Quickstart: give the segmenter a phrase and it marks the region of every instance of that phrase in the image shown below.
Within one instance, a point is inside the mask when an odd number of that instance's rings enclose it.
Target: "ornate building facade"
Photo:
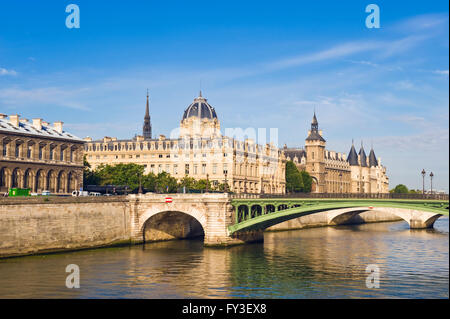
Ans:
[[[376,157],[372,147],[368,159],[362,145],[357,155],[353,142],[348,157],[346,154],[328,150],[326,148],[326,141],[323,137],[323,133],[319,128],[317,119],[315,113],[306,139],[304,148],[288,148],[285,146],[283,150],[285,154],[286,160],[292,160],[300,170],[306,170],[313,178],[312,192],[321,193],[389,193],[389,180],[386,174],[386,168],[381,165],[381,159]]]
[[[285,193],[285,160],[283,152],[272,144],[259,145],[251,139],[240,140],[222,135],[220,129],[220,123],[216,111],[201,94],[186,108],[183,114],[179,129],[179,136],[175,138],[167,138],[163,135],[153,139],[146,133],[151,126],[148,111],[148,96],[143,130],[143,134],[131,139],[120,140],[116,138],[108,137],[95,141],[86,137],[85,152],[93,170],[102,164],[134,163],[144,165],[146,175],[150,172],[157,174],[165,171],[179,180],[187,176],[197,179],[209,179],[213,185],[227,184],[230,191],[238,193]]]
[[[9,188],[30,188],[32,192],[40,192],[47,189],[52,193],[69,193],[82,187],[83,173],[83,140],[63,130],[63,122],[55,122],[53,126],[39,118],[34,118],[31,123],[26,119],[20,119],[19,115],[10,115],[0,114],[0,192],[7,192]]]

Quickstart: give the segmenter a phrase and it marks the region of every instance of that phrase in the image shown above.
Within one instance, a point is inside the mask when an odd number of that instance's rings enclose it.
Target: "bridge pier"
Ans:
[[[435,222],[438,218],[442,216],[441,214],[436,214],[429,217],[427,218],[429,219],[423,218],[419,218],[411,219],[409,222],[410,228],[413,229],[418,229],[433,228],[433,226]]]
[[[237,232],[231,235],[225,234],[222,236],[214,236],[214,238],[209,238],[205,237],[204,241],[204,245],[208,247],[223,247],[251,243],[263,242],[264,238],[263,230],[253,230],[249,231]]]

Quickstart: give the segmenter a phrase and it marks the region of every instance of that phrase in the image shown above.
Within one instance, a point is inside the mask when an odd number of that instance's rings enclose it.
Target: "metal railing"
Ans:
[[[239,199],[262,198],[294,198],[317,199],[321,199],[325,198],[336,199],[344,198],[355,199],[416,199],[421,200],[425,199],[432,200],[449,200],[449,194],[411,194],[389,193],[298,193],[276,194],[251,194],[242,193],[238,194],[233,194],[229,196],[233,199]]]

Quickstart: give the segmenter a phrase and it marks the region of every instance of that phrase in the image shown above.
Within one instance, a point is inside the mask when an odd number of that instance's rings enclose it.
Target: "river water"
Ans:
[[[432,230],[410,230],[406,222],[396,222],[317,228],[265,233],[264,243],[239,246],[226,249],[204,248],[201,240],[184,240],[126,247],[107,248],[65,253],[4,259],[0,260],[0,298],[449,298],[449,217],[440,217]],[[80,289],[66,289],[67,264],[77,264],[80,270]],[[379,270],[379,288],[366,288],[367,265],[376,265]]]

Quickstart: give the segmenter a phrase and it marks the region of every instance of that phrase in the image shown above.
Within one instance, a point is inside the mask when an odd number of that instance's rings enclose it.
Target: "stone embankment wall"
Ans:
[[[4,257],[40,253],[99,247],[124,243],[130,243],[130,223],[128,202],[124,197],[98,198],[63,198],[49,197],[46,201],[43,196],[36,198],[18,199],[12,198],[0,199],[0,257]]]

